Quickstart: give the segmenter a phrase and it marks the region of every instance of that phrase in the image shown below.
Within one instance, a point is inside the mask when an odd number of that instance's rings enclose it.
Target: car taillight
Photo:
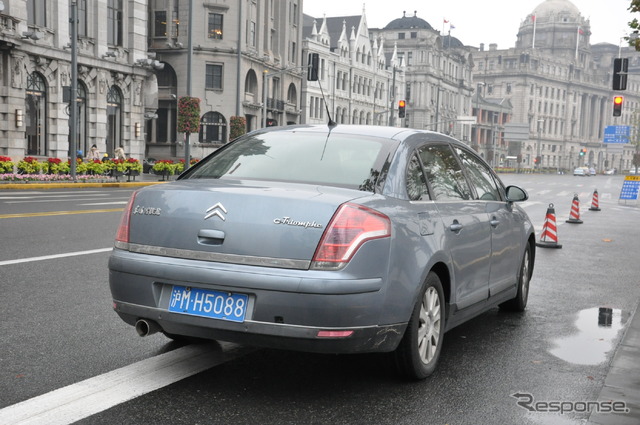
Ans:
[[[120,222],[116,235],[115,239],[116,243],[116,247],[126,249],[128,249],[129,238],[130,222],[131,212],[134,202],[137,191],[134,191],[131,196],[122,214]]]
[[[321,239],[312,261],[312,269],[338,269],[347,264],[361,245],[368,240],[389,237],[391,233],[391,226],[389,218],[385,215],[372,209],[359,205],[346,203],[340,206],[325,231]]]

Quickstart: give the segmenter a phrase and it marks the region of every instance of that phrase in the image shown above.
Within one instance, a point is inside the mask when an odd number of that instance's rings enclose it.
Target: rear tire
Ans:
[[[522,262],[519,275],[518,286],[516,297],[499,305],[502,310],[510,311],[523,312],[526,308],[528,300],[530,281],[532,271],[531,266],[531,245],[527,243]]]
[[[444,333],[444,296],[441,282],[437,274],[433,272],[429,272],[413,311],[405,333],[394,354],[397,368],[399,373],[409,378],[418,380],[426,378],[435,371],[441,352]]]

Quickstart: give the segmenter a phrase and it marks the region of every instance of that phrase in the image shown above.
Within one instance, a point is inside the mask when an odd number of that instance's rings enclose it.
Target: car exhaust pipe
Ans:
[[[139,319],[135,325],[135,329],[139,336],[143,337],[151,335],[161,330],[160,326],[154,321],[142,319]]]

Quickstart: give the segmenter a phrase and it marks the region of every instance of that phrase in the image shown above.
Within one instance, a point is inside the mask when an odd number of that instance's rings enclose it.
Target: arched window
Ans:
[[[47,129],[46,125],[47,121],[46,110],[47,99],[46,86],[45,81],[41,74],[35,72],[27,75],[27,89],[25,103],[25,122],[27,141],[27,155],[48,155]]]
[[[342,123],[341,118],[341,110],[343,110],[339,107],[337,107],[335,113],[335,120],[338,124]]]
[[[295,84],[291,83],[289,86],[287,96],[287,103],[292,105],[297,108],[297,92]]]
[[[352,124],[358,124],[358,111],[356,110],[354,110],[352,118]]]
[[[227,124],[223,115],[217,112],[208,112],[201,118],[199,137],[199,143],[225,144],[227,140]]]
[[[107,128],[106,151],[109,155],[113,155],[115,148],[122,145],[122,108],[123,98],[121,90],[116,86],[111,86],[107,95]]]
[[[254,70],[249,70],[246,75],[245,80],[245,94],[252,98],[247,100],[255,104],[259,99],[258,94],[258,83],[256,74]]]

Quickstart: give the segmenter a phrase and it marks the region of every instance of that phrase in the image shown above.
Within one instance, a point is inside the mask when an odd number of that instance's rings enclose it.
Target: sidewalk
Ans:
[[[0,190],[35,190],[69,188],[113,187],[139,187],[169,182],[163,181],[161,176],[143,173],[135,177],[136,180],[128,181],[126,176],[120,177],[119,181],[107,182],[74,182],[70,181],[66,182],[34,182],[0,183]],[[176,176],[172,176],[170,181],[175,181]]]
[[[640,425],[640,315],[637,304],[633,315],[613,358],[603,387],[597,401],[616,402],[624,402],[629,413],[599,413],[595,412],[591,414],[588,424],[599,425]]]

